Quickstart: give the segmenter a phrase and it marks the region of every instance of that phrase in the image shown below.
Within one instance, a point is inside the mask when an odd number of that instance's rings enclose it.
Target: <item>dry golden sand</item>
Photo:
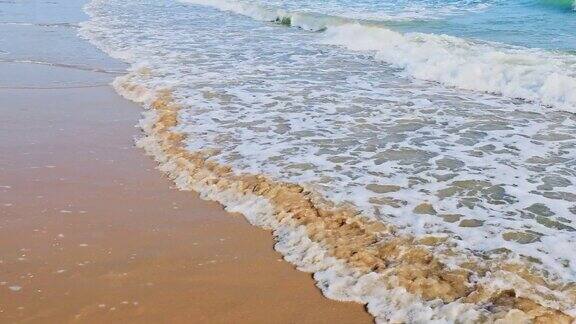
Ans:
[[[297,272],[272,249],[272,238],[269,233],[251,226],[241,216],[225,213],[218,204],[200,200],[193,193],[174,190],[170,181],[154,168],[154,163],[133,145],[133,136],[139,132],[133,127],[139,117],[141,108],[120,98],[107,86],[73,89],[0,89],[0,256],[0,322],[52,323],[77,322],[111,323],[115,322],[262,323],[278,322],[291,323],[366,323],[372,320],[360,304],[334,302],[323,297],[308,274]],[[54,68],[50,73],[63,73],[61,69]]]
[[[448,269],[423,246],[437,244],[436,240],[419,241],[407,236],[396,236],[393,228],[369,221],[346,209],[327,209],[316,203],[310,193],[296,185],[278,183],[257,175],[236,175],[227,167],[207,160],[209,153],[190,153],[183,148],[184,135],[173,131],[178,122],[177,115],[179,107],[173,102],[169,90],[158,93],[149,106],[156,112],[156,122],[148,134],[162,148],[163,153],[176,167],[176,173],[188,173],[191,182],[204,182],[208,185],[219,187],[223,190],[234,188],[239,192],[254,194],[267,198],[275,206],[277,219],[291,218],[301,225],[305,225],[310,238],[328,248],[332,255],[347,262],[351,266],[366,272],[374,271],[398,278],[397,284],[426,300],[440,299],[447,303],[458,300],[479,305],[486,316],[480,321],[504,320],[511,323],[523,322],[548,323],[572,323],[573,318],[544,304],[547,300],[554,301],[554,296],[533,292],[533,299],[522,296],[515,290],[494,290],[471,280],[471,274],[481,275],[487,272],[501,272],[503,280],[509,278],[527,287],[539,286],[552,290],[563,290],[575,296],[573,286],[558,286],[521,265],[505,262],[484,265],[474,262],[464,264],[458,269]],[[123,92],[136,98],[149,91],[131,83],[128,75],[120,85]],[[139,71],[145,76],[148,71]]]

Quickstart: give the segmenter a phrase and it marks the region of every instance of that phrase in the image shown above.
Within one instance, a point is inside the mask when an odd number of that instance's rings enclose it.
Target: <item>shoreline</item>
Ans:
[[[277,243],[275,249],[300,270],[313,273],[317,285],[328,299],[364,303],[377,322],[429,321],[425,310],[433,309],[448,321],[462,321],[545,322],[572,323],[574,319],[559,309],[569,310],[570,303],[563,300],[564,287],[539,275],[525,264],[499,258],[485,263],[472,256],[457,268],[451,268],[442,262],[442,254],[457,253],[452,250],[432,250],[445,244],[441,238],[430,236],[419,239],[404,235],[398,235],[393,227],[366,219],[353,210],[333,207],[299,185],[278,182],[259,175],[237,174],[228,166],[209,161],[211,152],[189,152],[184,148],[185,136],[177,131],[179,106],[173,99],[169,89],[151,90],[134,81],[151,73],[144,67],[115,80],[114,85],[119,94],[143,105],[148,110],[140,124],[146,135],[137,143],[159,162],[159,169],[168,175],[180,189],[198,191],[207,199],[220,202],[228,209],[240,211],[253,225],[272,230]],[[424,317],[410,318],[412,312],[422,313]],[[338,244],[343,239],[347,239],[345,244]]]
[[[19,63],[0,78],[1,118],[4,126],[0,133],[6,140],[0,143],[0,171],[4,175],[0,181],[0,270],[0,320],[5,321],[102,321],[111,322],[149,320],[212,322],[371,322],[371,318],[360,304],[336,302],[323,297],[307,274],[296,271],[272,249],[273,242],[269,233],[251,226],[241,217],[224,212],[218,203],[202,201],[196,194],[176,190],[141,150],[134,147],[133,138],[139,132],[134,128],[142,108],[121,98],[107,85],[86,86],[86,82],[111,82],[111,76],[88,71],[70,71],[66,68]],[[80,53],[88,61],[104,60],[94,47],[91,51]],[[74,50],[83,40],[77,38],[60,50]],[[18,48],[19,54],[34,56],[35,48]],[[43,35],[47,27],[32,25],[17,28],[31,28]],[[60,57],[54,56],[44,61],[54,63]],[[76,31],[67,29],[68,36]],[[5,67],[10,63],[0,62]]]
[[[0,201],[0,231],[6,232],[0,243],[8,261],[0,260],[8,275],[0,280],[7,306],[0,304],[0,318],[6,314],[17,320],[60,319],[120,321],[170,317],[172,321],[305,321],[371,321],[361,304],[379,321],[423,321],[441,318],[450,321],[558,322],[567,323],[574,321],[575,288],[536,271],[528,259],[509,260],[506,253],[493,258],[456,248],[448,238],[431,235],[416,237],[403,234],[392,225],[368,219],[355,210],[335,207],[297,183],[287,183],[256,174],[241,174],[210,159],[211,152],[190,152],[184,145],[187,134],[178,131],[180,105],[169,88],[147,88],[155,73],[136,59],[126,61],[133,65],[113,83],[117,93],[147,108],[139,122],[143,137],[133,127],[142,108],[115,96],[107,85],[115,73],[100,73],[125,69],[100,52],[97,60],[89,56],[95,49],[90,45],[80,57],[99,64],[58,63],[59,56],[1,61],[7,72],[0,80],[0,95],[7,97],[5,136],[10,139],[4,145],[8,179],[0,185],[7,202]],[[242,213],[249,223],[265,228],[267,232],[249,226],[242,217],[231,217],[216,203],[204,201],[188,191],[198,192],[201,198],[221,202],[226,210]],[[360,303],[337,303],[322,297],[307,274],[296,271],[282,259],[311,274],[324,295],[330,299]],[[155,158],[158,166],[125,141],[136,136],[137,145]],[[415,215],[435,212],[431,204],[423,203],[414,208]],[[256,286],[263,291],[257,296],[244,296]],[[11,28],[48,28],[48,23]],[[66,40],[72,50],[82,40]],[[53,305],[45,300],[64,300]],[[155,168],[169,176],[166,180]],[[179,191],[169,187],[175,183]]]
[[[128,74],[117,78],[114,83],[117,92],[126,98],[143,105],[147,111],[140,125],[146,135],[137,143],[154,157],[160,165],[159,169],[168,175],[180,189],[200,192],[203,197],[222,203],[227,209],[241,212],[252,224],[273,230],[277,243],[275,248],[300,270],[313,273],[318,286],[326,297],[337,300],[353,301],[365,304],[377,321],[422,321],[440,318],[450,321],[553,321],[568,323],[572,321],[572,290],[535,269],[528,259],[511,260],[506,254],[488,258],[457,248],[450,240],[432,235],[418,238],[403,234],[388,224],[371,220],[352,209],[336,208],[314,193],[296,183],[285,183],[262,175],[238,173],[225,163],[220,164],[209,158],[216,153],[209,151],[191,151],[186,148],[187,134],[179,129],[180,104],[169,86],[161,86],[166,81],[156,75],[153,67],[148,65],[146,52],[142,58],[129,50],[137,51],[138,45],[119,49],[106,41],[109,36],[103,30],[96,2],[86,8],[93,19],[81,26],[81,34],[109,54],[132,64]],[[427,214],[433,206],[423,202],[414,209],[414,214]]]

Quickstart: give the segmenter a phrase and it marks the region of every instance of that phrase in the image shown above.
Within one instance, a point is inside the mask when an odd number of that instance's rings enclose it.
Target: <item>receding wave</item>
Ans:
[[[184,2],[214,7],[218,9],[248,16],[258,20],[274,22],[313,31],[326,31],[322,41],[325,44],[342,46],[351,50],[371,52],[376,59],[400,68],[409,75],[419,79],[438,82],[444,85],[464,89],[498,94],[511,98],[523,99],[570,112],[576,112],[576,57],[572,55],[485,42],[469,40],[443,35],[416,33],[402,33],[391,30],[374,21],[364,21],[304,12],[292,12],[281,9],[231,0],[183,0]]]

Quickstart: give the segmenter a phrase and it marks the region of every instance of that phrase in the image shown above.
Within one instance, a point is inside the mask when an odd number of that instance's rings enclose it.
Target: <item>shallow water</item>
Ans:
[[[461,248],[480,254],[507,248],[516,255],[528,256],[553,276],[569,282],[576,279],[576,74],[574,47],[576,17],[570,5],[557,4],[486,1],[355,2],[269,1],[259,4],[224,0],[152,1],[96,1],[88,8],[93,20],[84,26],[84,33],[108,52],[133,64],[133,69],[151,71],[135,80],[153,89],[171,88],[180,107],[178,131],[188,135],[186,145],[190,151],[213,150],[213,160],[230,165],[239,173],[262,174],[276,180],[304,185],[332,202],[353,205],[367,217],[396,225],[401,231],[418,236],[436,234],[447,236]],[[521,8],[512,15],[503,15],[511,5]]]
[[[286,1],[282,0],[263,0],[258,3],[294,11],[301,11],[326,14],[343,17],[377,21],[397,30],[442,34],[500,42],[515,45],[567,51],[573,51],[576,47],[576,39],[574,35],[576,28],[576,13],[573,0],[516,0],[512,1],[492,0],[425,0],[407,1],[403,0],[383,1],[366,0],[362,1],[336,0],[325,1],[313,0]]]

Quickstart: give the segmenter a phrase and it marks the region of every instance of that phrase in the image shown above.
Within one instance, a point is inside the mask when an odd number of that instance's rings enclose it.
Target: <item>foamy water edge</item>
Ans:
[[[445,303],[439,298],[425,300],[403,287],[394,267],[390,266],[391,270],[380,273],[351,265],[351,261],[334,257],[330,247],[310,238],[310,229],[300,223],[292,210],[278,210],[274,203],[258,194],[258,190],[242,183],[243,179],[250,181],[251,174],[239,177],[240,181],[230,182],[212,167],[204,168],[192,162],[192,168],[188,163],[194,159],[183,159],[181,155],[170,153],[172,137],[179,135],[170,131],[171,126],[166,124],[167,112],[171,115],[177,105],[170,102],[168,89],[149,90],[131,81],[131,76],[147,72],[140,66],[133,74],[117,78],[113,84],[118,93],[129,99],[144,105],[147,110],[139,124],[146,135],[137,141],[137,145],[142,148],[158,162],[159,169],[172,179],[180,190],[192,190],[198,192],[203,199],[216,201],[225,206],[227,211],[242,213],[251,224],[273,231],[277,243],[274,248],[284,256],[285,260],[293,264],[301,271],[313,273],[318,286],[326,297],[341,301],[351,301],[365,304],[377,322],[427,322],[434,321],[439,323],[500,321],[504,323],[531,320],[540,317],[568,322],[568,317],[552,309],[564,309],[568,313],[574,312],[568,309],[570,302],[562,303],[564,296],[544,287],[538,287],[519,275],[523,270],[518,268],[518,273],[499,270],[482,278],[476,278],[477,291],[492,297],[480,296],[480,299],[499,300],[503,291],[506,298],[520,299],[530,303],[528,312],[513,308],[495,318],[485,309],[486,303],[474,303],[457,300]],[[397,245],[397,249],[406,249],[400,259],[420,258],[419,254],[409,255],[420,247]],[[200,155],[200,164],[207,163],[210,153],[191,153]],[[380,234],[396,236],[393,229],[387,228]],[[539,295],[556,295],[555,300],[548,300]],[[290,184],[278,184],[282,189],[291,190]],[[436,289],[430,282],[430,290]],[[412,260],[415,264],[421,261]]]
[[[573,71],[576,66],[576,58],[558,53],[488,42],[473,41],[451,36],[420,33],[403,33],[392,30],[376,21],[354,19],[313,13],[292,11],[235,0],[179,0],[184,3],[206,6],[246,16],[261,21],[272,21],[306,30],[324,32],[323,44],[339,46],[352,50],[372,53],[374,59],[403,69],[405,74],[417,79],[436,82],[446,86],[462,89],[497,94],[506,97],[534,102],[550,108],[576,113],[576,76]]]
[[[441,299],[425,300],[416,294],[409,292],[399,284],[393,275],[355,268],[345,260],[332,256],[329,248],[311,239],[307,228],[289,215],[290,211],[278,221],[278,212],[270,200],[257,194],[250,193],[235,184],[225,187],[219,186],[219,174],[206,170],[199,170],[199,174],[192,175],[188,170],[182,167],[181,157],[170,154],[165,145],[166,136],[173,136],[168,128],[158,128],[162,117],[155,107],[169,89],[148,89],[136,82],[146,70],[137,62],[131,62],[130,57],[127,53],[115,53],[102,48],[111,55],[133,64],[131,74],[115,79],[114,86],[118,93],[129,99],[141,104],[147,109],[140,124],[145,136],[138,140],[138,146],[143,148],[159,162],[159,169],[169,175],[181,190],[193,190],[199,192],[203,198],[220,202],[230,211],[241,212],[254,225],[273,230],[277,243],[275,249],[284,255],[286,260],[294,264],[302,271],[312,272],[319,287],[327,297],[338,300],[359,302],[368,305],[368,309],[377,321],[388,322],[421,322],[433,320],[440,322],[471,322],[491,318],[481,305],[457,301],[445,303]],[[516,291],[515,296],[524,296],[535,299],[541,304],[553,309],[559,309],[574,316],[574,310],[570,310],[571,301],[563,303],[560,294],[554,302],[536,298],[539,293],[551,293],[551,290],[537,291],[530,291],[529,287],[522,291],[527,285],[522,279],[511,273],[496,273],[477,281],[494,291]],[[533,316],[514,308],[505,315],[508,320],[516,320]],[[89,39],[89,24],[83,24],[82,34]],[[161,104],[177,107],[175,103],[165,102]]]

